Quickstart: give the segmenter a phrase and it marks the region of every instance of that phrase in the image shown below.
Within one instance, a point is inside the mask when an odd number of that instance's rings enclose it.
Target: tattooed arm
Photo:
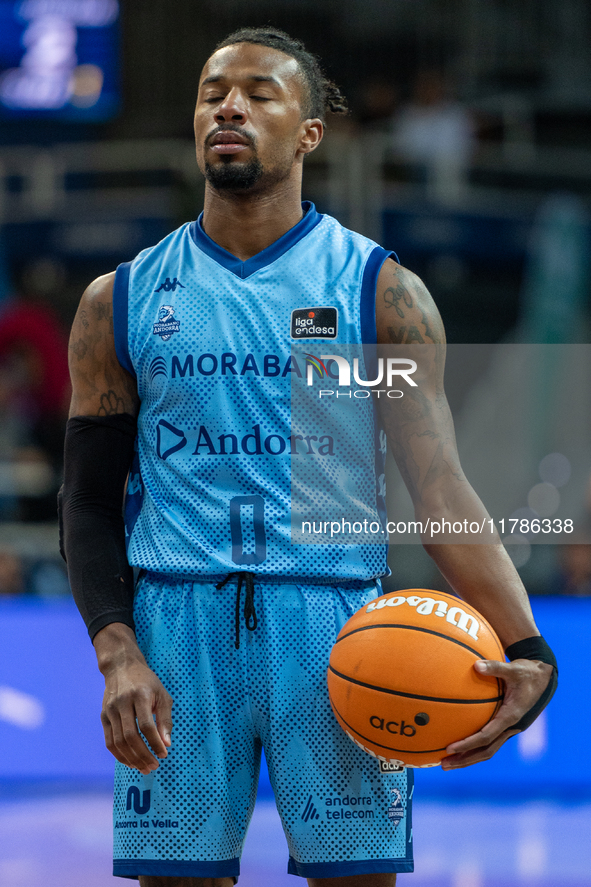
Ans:
[[[131,461],[139,401],[135,380],[120,366],[115,351],[112,304],[114,273],[97,279],[84,293],[72,328],[69,359],[73,390],[66,440],[63,506],[65,547],[71,584],[75,599],[89,626],[100,669],[105,679],[105,691],[101,716],[106,744],[117,760],[147,775],[158,767],[158,758],[165,758],[170,741],[172,699],[145,660],[138,646],[132,626],[133,576],[126,557],[123,521],[121,516],[125,483]]]
[[[127,413],[137,418],[139,403],[135,381],[120,365],[116,356],[113,331],[113,311],[112,307],[114,272],[97,279],[86,290],[80,303],[71,332],[69,350],[69,363],[73,389],[70,416],[106,416]]]
[[[418,387],[405,388],[402,399],[379,399],[382,420],[399,469],[411,496],[418,521],[481,521],[489,516],[464,475],[459,461],[452,418],[444,391],[445,335],[439,312],[421,279],[391,260],[387,260],[380,272],[376,294],[376,315],[378,343],[384,356],[410,357],[418,363],[418,369],[413,375]],[[425,538],[423,545],[456,593],[481,612],[495,628],[505,648],[518,640],[539,635],[523,585],[502,544],[433,543]],[[503,678],[506,685],[505,701],[496,717],[477,734],[450,747],[444,767],[463,766],[487,759],[515,732],[510,729],[542,694],[552,673],[551,666],[531,660],[517,660],[509,664],[488,663],[486,673]]]

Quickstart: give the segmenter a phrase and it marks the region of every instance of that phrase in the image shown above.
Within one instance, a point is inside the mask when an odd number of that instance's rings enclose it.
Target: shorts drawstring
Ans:
[[[244,607],[244,619],[246,627],[249,631],[253,631],[257,628],[258,622],[254,601],[254,584],[255,574],[247,571],[230,572],[225,578],[216,585],[216,589],[219,590],[233,577],[237,577],[237,585],[235,615],[235,648],[239,650],[240,642],[240,597],[243,583],[246,588]]]

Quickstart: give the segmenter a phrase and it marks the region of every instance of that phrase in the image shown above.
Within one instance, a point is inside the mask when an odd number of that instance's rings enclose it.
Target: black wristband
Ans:
[[[519,658],[541,661],[554,667],[557,668],[557,661],[550,647],[542,636],[534,636],[519,641],[507,647],[505,651],[507,658],[511,661]]]
[[[553,671],[546,688],[537,701],[511,729],[522,731],[529,727],[549,703],[556,690],[558,682],[558,671],[556,658],[546,641],[540,636],[535,636],[518,641],[505,649],[506,657],[511,661],[518,659],[526,659],[540,661],[553,666]]]

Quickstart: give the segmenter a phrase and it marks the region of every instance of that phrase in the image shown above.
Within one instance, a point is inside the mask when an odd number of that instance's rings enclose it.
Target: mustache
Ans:
[[[218,134],[224,132],[234,132],[241,136],[242,138],[247,140],[252,147],[256,147],[256,141],[255,137],[243,129],[243,128],[231,123],[221,124],[209,133],[206,137],[204,143],[205,146],[209,146],[213,138]]]

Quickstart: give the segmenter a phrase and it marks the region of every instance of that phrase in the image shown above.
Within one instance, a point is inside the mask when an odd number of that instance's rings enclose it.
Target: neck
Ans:
[[[279,183],[264,193],[245,194],[216,191],[207,182],[205,194],[203,225],[206,234],[220,246],[242,261],[247,260],[272,244],[298,223],[302,219],[301,196],[301,182],[288,180]]]

